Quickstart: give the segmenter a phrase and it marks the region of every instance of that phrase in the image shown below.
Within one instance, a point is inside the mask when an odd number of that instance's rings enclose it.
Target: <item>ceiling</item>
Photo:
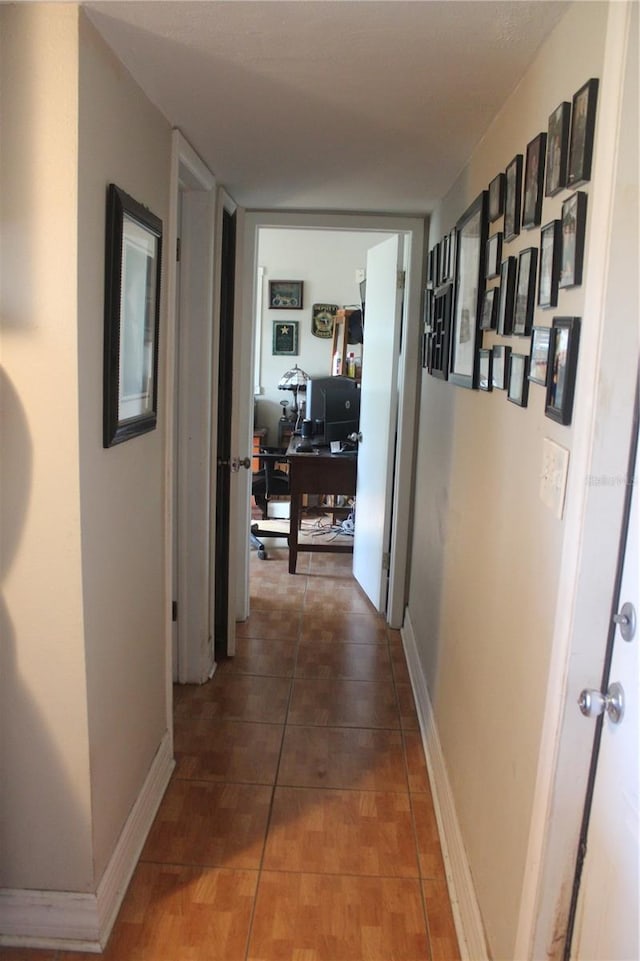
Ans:
[[[236,201],[247,208],[382,212],[426,214],[451,186],[494,116],[522,76],[543,41],[569,6],[559,0],[324,0],[215,0],[211,2],[98,2],[84,4],[92,21],[142,88],[173,125],[177,126]]]

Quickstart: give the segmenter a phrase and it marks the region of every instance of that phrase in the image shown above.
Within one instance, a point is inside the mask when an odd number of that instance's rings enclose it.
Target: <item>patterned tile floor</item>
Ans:
[[[350,555],[300,554],[296,576],[287,574],[287,552],[280,541],[267,541],[269,560],[251,559],[251,617],[238,629],[237,656],[222,663],[208,685],[175,688],[175,739],[176,769],[144,849],[103,958],[107,961],[456,961],[459,956],[430,789],[410,684],[399,633],[385,628],[352,578]],[[0,961],[89,961],[97,955],[0,948]]]

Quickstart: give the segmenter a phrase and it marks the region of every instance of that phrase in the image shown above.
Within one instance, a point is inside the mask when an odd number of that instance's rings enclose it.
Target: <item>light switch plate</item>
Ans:
[[[561,519],[563,514],[569,461],[569,451],[548,438],[544,438],[543,445],[543,457],[540,488],[540,497],[543,502],[554,514],[557,518]]]

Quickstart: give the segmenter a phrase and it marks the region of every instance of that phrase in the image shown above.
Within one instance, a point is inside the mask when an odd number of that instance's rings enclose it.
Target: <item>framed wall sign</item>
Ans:
[[[540,133],[527,145],[526,157],[522,226],[527,229],[537,226],[541,223],[541,216],[543,196],[544,171],[547,133]]]
[[[269,309],[301,309],[303,306],[303,281],[278,280],[269,281]]]
[[[457,223],[455,302],[452,324],[450,371],[450,381],[460,386],[475,388],[478,383],[478,336],[485,281],[485,257],[488,228],[487,213],[487,192],[483,191],[468,208]]]
[[[580,317],[555,317],[552,322],[545,410],[545,415],[564,426],[571,423],[577,365],[580,327]]]
[[[328,339],[333,337],[334,325],[338,309],[338,305],[330,304],[317,303],[312,305],[312,315],[311,330],[313,335],[320,338]]]
[[[114,184],[110,184],[107,191],[105,281],[103,422],[103,446],[107,448],[155,429],[157,421],[158,348],[162,241],[162,221]]]
[[[590,180],[595,127],[596,107],[598,91],[598,79],[591,79],[573,96],[569,153],[567,186],[575,187]]]
[[[273,325],[272,355],[298,355],[298,321],[275,321]]]
[[[545,196],[554,196],[567,185],[567,175],[571,106],[570,102],[562,102],[549,117],[546,156]]]

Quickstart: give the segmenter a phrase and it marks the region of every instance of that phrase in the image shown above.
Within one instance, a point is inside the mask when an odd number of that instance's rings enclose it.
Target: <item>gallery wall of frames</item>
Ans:
[[[424,303],[423,366],[429,374],[458,386],[485,391],[504,391],[507,400],[520,408],[529,405],[529,384],[543,386],[545,415],[563,425],[571,424],[579,348],[580,318],[562,314],[563,291],[582,285],[588,197],[582,186],[590,182],[599,80],[591,78],[573,96],[571,101],[562,101],[550,114],[547,129],[536,134],[495,176],[454,225],[429,251]],[[557,219],[545,219],[545,200],[561,195],[561,216]],[[508,246],[519,238],[517,255],[511,253]],[[521,243],[525,231],[528,243],[523,249]],[[485,335],[492,342],[484,346]]]

